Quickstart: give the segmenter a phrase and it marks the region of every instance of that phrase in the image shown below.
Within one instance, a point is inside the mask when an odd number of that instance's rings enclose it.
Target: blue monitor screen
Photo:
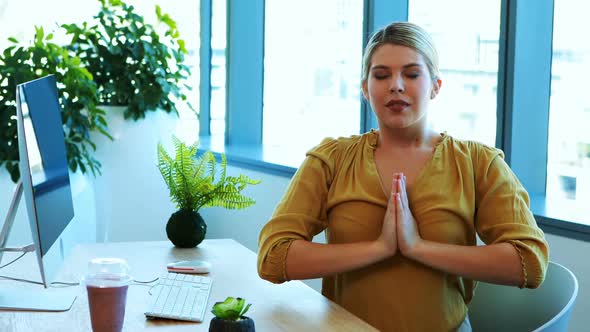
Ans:
[[[27,196],[27,188],[32,188],[32,205],[28,203],[29,209],[29,217],[32,227],[36,228],[41,254],[45,255],[61,234],[72,218],[74,214],[61,115],[61,108],[59,104],[55,76],[51,75],[21,85],[21,100],[20,104],[23,116],[23,123],[26,156],[21,155],[21,176],[25,190],[25,196]],[[25,152],[21,146],[21,154]]]

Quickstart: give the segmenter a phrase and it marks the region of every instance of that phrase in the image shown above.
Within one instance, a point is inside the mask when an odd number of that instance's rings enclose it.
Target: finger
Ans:
[[[395,195],[395,215],[396,215],[398,220],[402,220],[402,211],[403,213],[402,204],[401,195],[402,194],[398,193],[396,194]]]
[[[391,193],[393,196],[393,194],[398,192],[398,188],[396,184],[397,183],[397,179],[394,173],[394,177],[392,181]]]
[[[403,220],[403,211],[401,201],[401,197],[400,193],[396,193],[398,194],[395,194],[395,204],[396,210],[395,208],[396,214],[396,223],[400,224]]]
[[[402,185],[401,183],[401,188],[400,192],[403,193],[402,202],[404,207],[409,207],[408,198],[408,196],[406,184],[406,178],[407,177],[403,176]]]
[[[399,178],[400,179],[399,173],[393,173],[392,188],[392,193],[400,192],[397,190],[399,189],[397,185],[396,187],[396,182]]]
[[[396,192],[392,192],[391,196],[390,194],[390,199],[389,204],[391,207],[395,207],[395,198]]]
[[[398,192],[401,193],[403,192],[403,186],[402,184],[404,177],[403,173],[398,173],[398,181],[399,183]]]
[[[391,215],[395,216],[395,194],[396,193],[392,192],[388,200],[387,205],[387,212],[390,216]]]

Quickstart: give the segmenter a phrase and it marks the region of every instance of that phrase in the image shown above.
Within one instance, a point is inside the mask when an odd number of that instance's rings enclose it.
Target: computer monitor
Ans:
[[[22,192],[25,197],[25,203],[33,241],[33,245],[20,248],[24,251],[35,251],[43,285],[46,289],[54,279],[63,262],[63,244],[60,238],[74,216],[73,202],[70,184],[64,134],[55,75],[51,75],[17,85],[17,115],[20,173],[21,179],[17,185],[14,198],[1,234],[0,245],[4,245],[14,219],[15,210]],[[14,289],[4,288],[0,290],[0,309],[47,310],[51,311],[68,310],[76,297],[68,292],[52,292],[40,290],[27,296],[23,295],[23,289]]]

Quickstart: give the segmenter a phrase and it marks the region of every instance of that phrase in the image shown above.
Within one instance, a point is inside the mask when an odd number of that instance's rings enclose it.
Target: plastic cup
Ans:
[[[95,332],[118,332],[122,331],[125,312],[126,298],[128,287],[132,279],[129,274],[129,268],[125,260],[118,258],[96,258],[89,261],[88,266],[88,271],[83,280],[87,290],[89,307],[92,329]]]

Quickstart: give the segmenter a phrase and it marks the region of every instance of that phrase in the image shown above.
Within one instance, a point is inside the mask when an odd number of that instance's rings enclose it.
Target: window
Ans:
[[[449,12],[448,2],[429,0],[410,0],[409,5],[409,21],[416,23],[423,27],[432,35],[438,51],[442,83],[441,91],[432,104],[429,114],[429,119],[437,131],[446,131],[453,137],[476,140],[491,146],[495,146],[496,134],[497,100],[497,81],[501,0],[483,2],[464,0],[453,1],[453,8],[460,8],[460,12],[469,12],[469,15],[454,15],[454,10]],[[452,20],[448,15],[453,15]]]
[[[320,143],[323,138],[345,136],[360,133],[360,83],[362,55],[363,1],[351,0],[337,0],[323,1],[307,0],[295,2],[268,0],[265,4],[265,49],[264,70],[263,145],[270,148],[279,146],[292,149],[303,158],[304,151]]]
[[[227,10],[226,7],[226,1],[212,1],[211,54],[211,77],[210,81],[211,89],[210,112],[210,128],[211,136],[216,137],[223,137],[225,133],[226,93],[226,17]]]
[[[590,199],[590,132],[587,127],[590,122],[590,95],[587,90],[588,73],[590,73],[590,44],[581,41],[579,36],[587,35],[590,31],[590,23],[586,18],[585,14],[590,7],[584,0],[555,0],[553,40],[553,47],[549,125],[549,131],[546,197],[557,203],[583,211],[587,211],[587,203]]]

